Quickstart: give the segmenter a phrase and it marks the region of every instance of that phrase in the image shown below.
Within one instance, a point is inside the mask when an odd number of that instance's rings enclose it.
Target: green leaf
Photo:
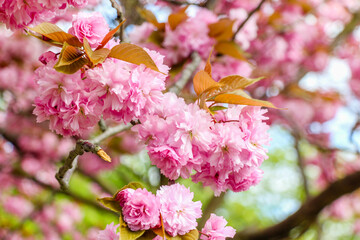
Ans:
[[[45,22],[34,27],[28,29],[30,30],[39,34],[40,34],[45,37],[56,42],[63,43],[68,43],[68,44],[73,46],[80,47],[82,46],[82,43],[74,36],[70,34],[65,32],[60,28],[56,25],[51,23]],[[48,41],[47,39],[43,39],[44,41]]]
[[[120,229],[119,227],[120,239],[123,240],[135,240],[141,237],[145,232],[145,230],[137,231],[131,231],[123,220],[121,215],[120,215],[119,219]]]
[[[219,111],[227,109],[227,107],[221,106],[213,106],[208,109],[212,112],[214,112]]]
[[[107,197],[103,198],[98,198],[97,201],[102,204],[102,205],[115,212],[121,213],[122,211],[122,209],[118,201],[116,201],[114,197]]]
[[[199,237],[199,233],[197,229],[193,229],[195,230],[192,230],[188,233],[184,235],[179,236],[181,237],[181,240],[197,240]]]
[[[155,234],[161,237],[163,237],[163,232],[162,228],[157,228],[155,229],[151,229]],[[172,237],[166,233],[165,234],[165,238],[168,240],[181,240],[181,236],[177,235],[179,236]]]
[[[76,72],[80,69],[86,64],[88,63],[88,61],[84,53],[77,48],[68,44],[69,43],[64,43],[64,45],[60,54],[58,62],[56,63],[54,67],[57,71],[68,74],[72,74]]]
[[[126,188],[130,188],[135,190],[139,188],[143,189],[144,188],[145,188],[141,183],[137,182],[132,182],[128,184],[124,186],[124,187],[120,189],[120,191],[126,189]]]
[[[155,63],[147,52],[142,48],[136,45],[128,43],[122,43],[118,45],[117,45],[111,49],[109,56],[110,57],[114,58],[131,63],[138,65],[143,64],[147,67],[155,71],[160,72]]]

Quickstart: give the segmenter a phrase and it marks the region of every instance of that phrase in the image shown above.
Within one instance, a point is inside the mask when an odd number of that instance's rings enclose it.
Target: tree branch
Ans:
[[[205,208],[205,209],[201,218],[198,225],[198,229],[202,229],[204,226],[206,222],[210,217],[211,213],[213,213],[223,202],[225,195],[224,191],[221,195],[217,197],[213,196],[212,198]]]
[[[121,3],[118,3],[117,0],[110,0],[112,7],[116,10],[117,14],[117,20],[120,24],[124,19],[124,16],[123,11],[124,13],[123,6],[122,8]],[[120,40],[123,41],[124,41],[124,24],[120,27],[119,32]]]
[[[190,79],[192,75],[198,67],[200,65],[201,59],[200,55],[196,52],[193,52],[191,56],[192,60],[192,62],[187,65],[185,69],[184,69],[180,78],[174,85],[169,88],[169,92],[172,92],[177,94],[181,92],[181,91],[186,85]]]
[[[337,199],[360,188],[360,171],[358,171],[332,183],[321,193],[315,197],[311,198],[307,201],[293,214],[283,221],[263,230],[255,231],[243,231],[236,234],[234,239],[241,239],[252,240],[267,239],[265,240],[274,239],[280,239],[289,236],[291,230],[297,228],[301,231],[301,229],[308,228],[312,222],[314,222],[318,215],[324,208],[332,203]]]
[[[250,12],[249,13],[247,17],[239,26],[236,31],[233,35],[232,40],[235,40],[236,36],[238,33],[245,25],[250,19],[252,16],[254,14],[261,9],[262,5],[264,4],[266,0],[262,0],[255,9],[254,9]]]
[[[104,152],[98,144],[105,139],[121,132],[127,130],[131,128],[130,124],[126,125],[119,125],[108,129],[104,132],[91,140],[79,140],[77,141],[75,149],[70,152],[68,156],[65,160],[64,164],[59,170],[55,176],[59,183],[62,190],[67,191],[71,177],[77,166],[78,155],[79,156],[86,152],[91,152],[96,154],[106,161],[111,161],[110,157]]]

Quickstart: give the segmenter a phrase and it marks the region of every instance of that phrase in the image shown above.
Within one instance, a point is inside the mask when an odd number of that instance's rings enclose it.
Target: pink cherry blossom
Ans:
[[[116,199],[119,203],[121,207],[124,207],[125,203],[130,200],[132,196],[135,191],[136,190],[129,188],[127,188],[121,191],[117,194]]]
[[[102,40],[109,31],[109,27],[106,21],[103,16],[99,13],[95,12],[96,13],[85,13],[81,12],[73,17],[72,26],[69,30],[69,34],[70,33],[74,35],[82,42],[85,37],[87,39],[91,47],[95,48],[95,47],[99,46]]]
[[[212,213],[210,217],[205,224],[204,228],[201,230],[202,234],[199,239],[206,240],[224,240],[227,238],[233,238],[235,234],[235,229],[229,226],[226,226],[227,222],[222,216],[218,216]]]
[[[98,234],[96,240],[118,240],[120,236],[117,230],[118,229],[120,225],[114,225],[114,223],[110,223],[112,224],[108,224],[104,230],[98,232]]]
[[[157,191],[157,196],[160,200],[160,212],[163,219],[165,231],[172,236],[183,235],[196,228],[197,224],[196,219],[201,217],[202,213],[201,209],[201,205],[202,205],[200,201],[194,202],[193,201],[194,194],[189,189],[182,185],[177,183],[169,186],[161,186],[160,190]]]
[[[160,204],[159,200],[156,196],[149,192],[145,189],[136,189],[129,199],[125,203],[122,212],[124,219],[128,226],[132,231],[146,230],[152,228],[154,228],[160,225]]]

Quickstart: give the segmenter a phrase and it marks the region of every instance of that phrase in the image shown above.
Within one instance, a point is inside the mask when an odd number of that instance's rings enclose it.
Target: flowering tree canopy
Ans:
[[[137,239],[210,240],[245,239],[360,239],[360,195],[360,110],[360,2],[356,0],[123,0],[0,0],[0,109],[0,239],[23,239],[80,239],[100,240]]]

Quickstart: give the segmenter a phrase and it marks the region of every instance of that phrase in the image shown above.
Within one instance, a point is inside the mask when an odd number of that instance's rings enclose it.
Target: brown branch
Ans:
[[[117,14],[117,20],[120,24],[124,19],[124,11],[122,5],[121,7],[121,3],[118,3],[117,0],[110,0],[112,7],[116,10]],[[120,27],[119,32],[120,40],[123,41],[124,41],[124,24]]]
[[[294,146],[296,151],[297,157],[298,166],[299,168],[302,180],[305,194],[306,198],[306,201],[310,196],[309,187],[307,179],[305,172],[305,162],[301,154],[300,149],[299,138],[295,136],[294,135],[295,140],[295,144]]]
[[[324,208],[332,203],[337,199],[360,188],[360,171],[349,175],[343,178],[332,183],[321,193],[315,197],[311,198],[307,201],[293,214],[286,219],[281,222],[262,230],[256,231],[244,231],[237,233],[234,239],[258,240],[261,239],[267,240],[274,239],[280,239],[289,236],[291,230],[292,230],[298,227],[299,231],[309,228],[310,224],[314,222],[318,215]]]
[[[250,12],[249,13],[247,17],[239,26],[236,31],[233,35],[232,40],[235,40],[236,36],[240,30],[241,30],[254,14],[261,9],[262,5],[264,4],[266,0],[262,0],[255,9],[254,9]]]
[[[202,229],[204,226],[206,222],[210,217],[211,213],[215,213],[213,212],[223,203],[224,199],[225,193],[221,193],[221,195],[217,197],[213,196],[212,198],[206,206],[201,219],[200,220],[198,225],[198,229]]]
[[[86,152],[90,152],[94,153],[98,155],[105,160],[108,160],[101,154],[106,154],[101,148],[98,144],[107,138],[126,130],[130,129],[132,125],[120,125],[113,127],[109,128],[104,132],[91,140],[79,140],[77,141],[75,149],[70,152],[68,156],[65,160],[64,165],[60,168],[55,176],[59,183],[62,190],[67,191],[71,177],[77,166],[77,161],[79,156]]]

